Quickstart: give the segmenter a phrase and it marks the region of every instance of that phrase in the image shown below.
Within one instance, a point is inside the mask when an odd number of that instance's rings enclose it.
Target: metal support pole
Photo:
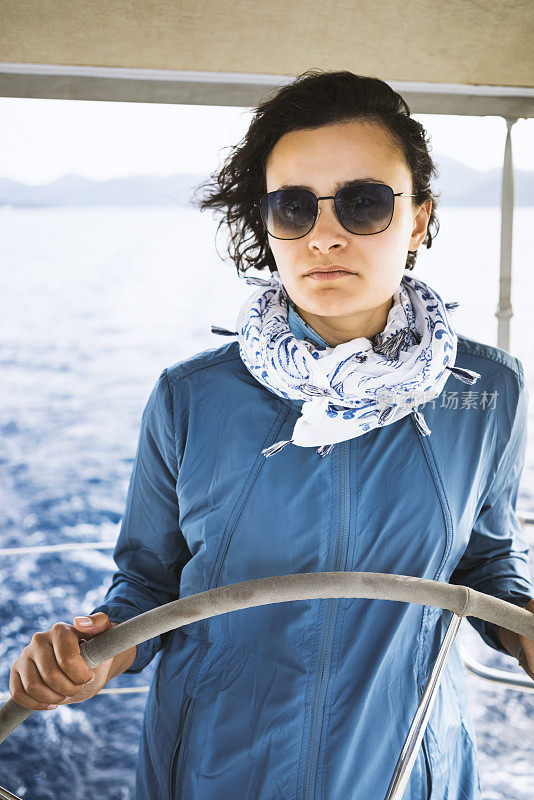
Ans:
[[[496,316],[498,320],[497,347],[510,352],[510,320],[513,315],[511,300],[511,274],[513,230],[514,192],[512,150],[511,130],[518,118],[505,118],[507,129],[502,176],[501,201],[501,237],[500,260],[499,301]]]
[[[462,617],[453,613],[451,620],[437,656],[432,672],[406,738],[392,777],[385,800],[402,800],[406,786],[410,777],[434,703],[445,665],[461,622]]]

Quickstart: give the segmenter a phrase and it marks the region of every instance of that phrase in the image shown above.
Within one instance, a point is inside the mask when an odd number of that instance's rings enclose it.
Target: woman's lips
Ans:
[[[356,273],[352,273],[339,270],[334,271],[326,272],[316,271],[318,272],[311,273],[306,276],[316,280],[323,281],[334,280],[343,277],[347,276],[348,277],[356,275]]]

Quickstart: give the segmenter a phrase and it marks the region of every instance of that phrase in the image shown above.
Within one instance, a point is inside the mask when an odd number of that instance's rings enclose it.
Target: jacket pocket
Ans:
[[[171,760],[169,775],[169,794],[170,800],[181,800],[180,788],[181,788],[185,746],[185,740],[186,740],[193,702],[191,697],[187,697],[185,702],[178,733]]]
[[[427,789],[425,797],[425,800],[430,800],[432,793],[432,775],[426,740],[425,739],[425,735],[423,735],[421,745],[421,749],[423,753],[424,763],[424,767],[426,770],[426,783]]]

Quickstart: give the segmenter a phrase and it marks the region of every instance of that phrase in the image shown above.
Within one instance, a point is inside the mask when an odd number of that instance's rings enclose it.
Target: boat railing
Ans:
[[[464,667],[468,673],[480,679],[501,687],[526,692],[534,692],[534,685],[531,679],[522,676],[516,672],[491,668],[476,661],[460,642],[459,651]],[[62,544],[29,546],[10,548],[0,548],[0,556],[17,556],[31,554],[62,552],[73,550],[81,550],[98,549],[103,550],[115,548],[116,541],[101,541],[97,542],[67,542]],[[147,693],[150,689],[149,684],[140,686],[107,688],[100,689],[99,695]],[[526,511],[518,511],[517,516],[522,526],[534,526],[534,514]],[[11,698],[10,692],[0,692],[0,704]]]

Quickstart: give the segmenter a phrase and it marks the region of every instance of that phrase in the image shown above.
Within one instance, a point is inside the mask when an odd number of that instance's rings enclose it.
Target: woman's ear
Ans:
[[[410,241],[409,250],[413,252],[417,250],[419,246],[425,238],[432,209],[432,199],[427,199],[420,207],[415,217]]]

